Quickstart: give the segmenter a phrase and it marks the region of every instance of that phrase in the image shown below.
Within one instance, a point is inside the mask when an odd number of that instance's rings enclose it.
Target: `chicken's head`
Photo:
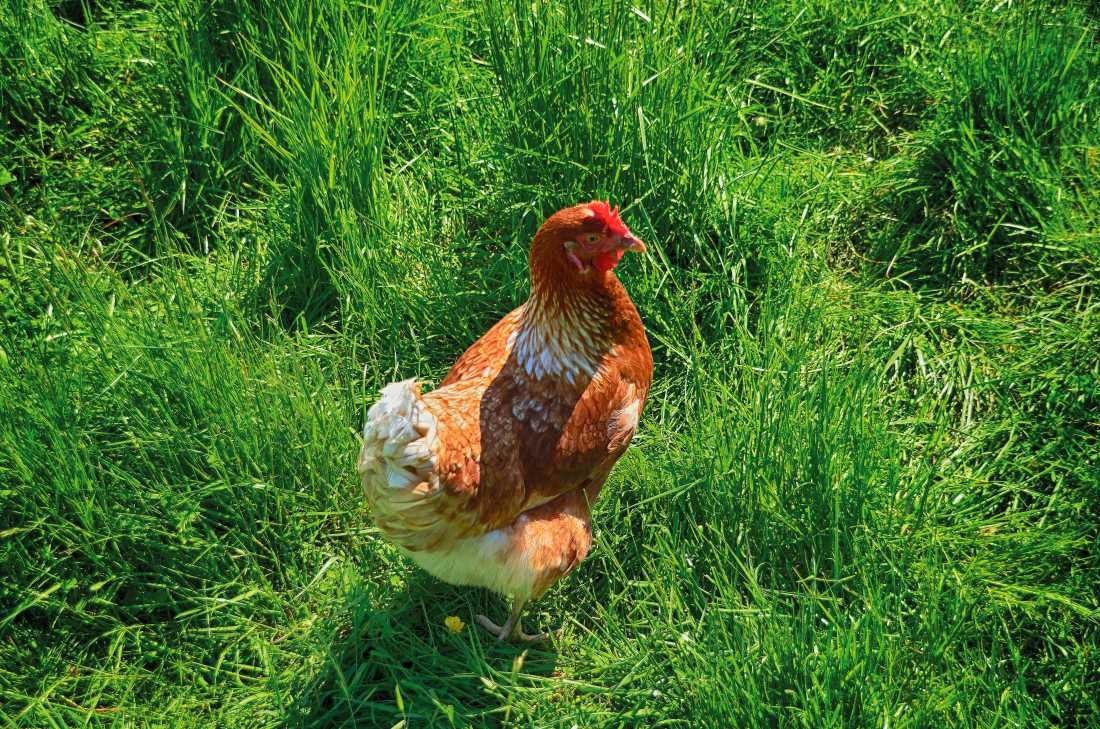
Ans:
[[[603,201],[593,201],[558,211],[543,224],[533,240],[531,255],[533,268],[540,264],[583,279],[608,273],[616,266],[626,251],[645,252],[645,246],[623,223],[616,208]]]

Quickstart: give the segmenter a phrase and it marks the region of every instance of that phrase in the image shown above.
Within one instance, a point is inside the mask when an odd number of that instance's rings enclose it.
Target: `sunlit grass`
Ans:
[[[0,8],[0,723],[16,726],[935,726],[1086,726],[1100,721],[1100,382],[1098,74],[1095,15],[1068,3],[1039,14],[1005,3],[583,3],[176,0],[88,3],[31,1]],[[540,221],[558,207],[599,196],[613,199],[652,252],[620,267],[654,343],[656,381],[640,431],[597,505],[595,547],[587,562],[533,607],[532,625],[562,628],[553,644],[529,650],[495,644],[470,618],[505,609],[499,598],[429,579],[380,539],[363,510],[353,466],[363,413],[380,386],[400,376],[436,380],[466,345],[526,296],[526,244]]]

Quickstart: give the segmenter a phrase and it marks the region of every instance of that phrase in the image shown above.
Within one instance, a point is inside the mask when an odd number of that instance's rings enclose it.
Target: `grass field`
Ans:
[[[443,0],[0,0],[0,725],[22,727],[454,727],[1080,727],[1100,725],[1100,21],[1095,4],[844,0],[696,2]],[[544,648],[501,647],[475,628],[451,633],[443,619],[506,610],[499,597],[441,584],[416,570],[371,528],[355,478],[356,433],[379,386],[412,375],[435,382],[464,347],[525,296],[529,237],[550,211],[596,197],[612,199],[652,252],[619,268],[648,328],[657,366],[653,393],[634,446],[617,467],[597,509],[596,547],[585,564],[535,605],[527,625],[563,630]]]

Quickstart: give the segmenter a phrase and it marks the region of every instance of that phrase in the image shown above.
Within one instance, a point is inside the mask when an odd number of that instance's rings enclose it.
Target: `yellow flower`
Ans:
[[[461,632],[465,628],[465,623],[457,616],[447,616],[443,622],[447,629],[456,634]]]

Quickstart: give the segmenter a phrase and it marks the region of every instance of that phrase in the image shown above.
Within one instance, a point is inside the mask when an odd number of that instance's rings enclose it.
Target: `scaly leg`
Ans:
[[[484,615],[480,614],[476,616],[478,623],[489,632],[496,636],[498,642],[514,637],[524,642],[534,642],[548,640],[549,633],[526,634],[522,627],[520,619],[525,605],[525,601],[515,600],[509,617],[503,626],[499,626]]]

